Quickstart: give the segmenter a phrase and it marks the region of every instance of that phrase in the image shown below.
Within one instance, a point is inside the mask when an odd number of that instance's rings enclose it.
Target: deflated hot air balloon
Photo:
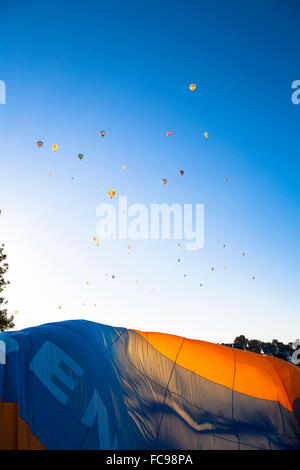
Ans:
[[[53,144],[52,146],[52,150],[55,151],[57,151],[58,147],[58,145],[57,144]]]
[[[106,131],[102,130],[100,131],[100,135],[103,139],[105,137],[106,133]]]
[[[37,144],[37,145],[40,149],[43,145],[43,142],[42,141],[38,141]]]
[[[109,190],[108,193],[111,199],[115,196],[116,192],[113,190]]]
[[[202,341],[160,333],[147,333],[122,327],[113,327],[83,320],[69,320],[0,334],[0,358],[6,357],[0,363],[0,449],[55,449],[106,450],[112,453],[118,450],[166,449],[179,450],[300,450],[300,368],[276,358]]]

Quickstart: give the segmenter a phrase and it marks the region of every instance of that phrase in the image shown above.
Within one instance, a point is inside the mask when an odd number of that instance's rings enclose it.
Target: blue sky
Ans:
[[[113,325],[155,331],[163,331],[216,342],[231,342],[238,333],[252,338],[293,340],[300,335],[299,294],[300,268],[299,231],[300,185],[299,140],[300,106],[291,103],[292,81],[300,79],[299,40],[300,3],[295,0],[273,2],[222,0],[181,2],[175,1],[123,1],[107,2],[87,0],[81,3],[68,1],[11,1],[0,6],[0,79],[7,84],[7,103],[0,106],[0,233],[9,257],[11,286],[7,291],[10,311],[18,310],[16,328],[73,318],[84,318]],[[128,203],[201,203],[205,205],[205,245],[201,251],[187,252],[174,240],[104,241],[97,248],[92,241],[99,220],[95,213],[100,203],[109,202],[108,189],[115,189],[118,195],[128,195]],[[197,91],[189,92],[189,83],[197,83]],[[108,132],[103,140],[98,134],[102,128]],[[56,153],[50,149],[53,143],[60,145]],[[36,147],[37,140],[45,142],[42,149]],[[166,187],[161,184],[161,178],[169,179]],[[84,153],[84,160],[78,160],[77,153]],[[183,178],[177,174],[182,168],[185,172]],[[127,244],[132,247],[128,257]]]

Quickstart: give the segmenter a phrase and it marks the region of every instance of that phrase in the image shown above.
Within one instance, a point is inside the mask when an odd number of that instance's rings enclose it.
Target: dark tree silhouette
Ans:
[[[7,256],[4,252],[4,246],[3,243],[0,247],[0,331],[4,331],[14,327],[15,326],[13,322],[14,316],[8,317],[7,310],[4,306],[8,303],[3,296],[2,298],[2,293],[6,287],[10,282],[5,280],[5,275],[8,271],[9,267],[6,261]]]
[[[260,353],[261,351],[262,346],[262,342],[259,340],[253,339],[248,342],[248,350],[252,351],[250,352]]]
[[[239,335],[241,336],[236,337],[234,341],[234,346],[235,348],[245,350],[248,342],[248,339],[243,335]]]

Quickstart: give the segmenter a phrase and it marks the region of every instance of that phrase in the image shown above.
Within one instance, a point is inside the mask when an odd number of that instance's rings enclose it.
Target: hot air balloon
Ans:
[[[182,171],[181,169],[179,172],[180,175],[183,175],[184,173],[183,169]]]
[[[1,351],[6,350],[5,363],[0,363],[0,450],[52,449],[106,450],[109,455],[118,454],[118,449],[135,450],[163,449],[186,450],[300,450],[300,444],[300,368],[281,359],[182,336],[111,326],[85,320],[70,320],[27,328],[23,330],[0,333]],[[183,310],[182,321],[187,321]]]
[[[106,133],[106,131],[102,130],[100,131],[100,135],[103,139],[105,137]]]
[[[80,153],[79,152],[78,157],[80,160],[84,158],[84,155]]]
[[[228,182],[228,178],[227,177],[223,180],[226,182]]]
[[[14,315],[18,315],[19,313],[18,309],[17,311],[16,309],[14,312]]]
[[[100,244],[100,242],[97,237],[93,237],[93,240],[98,247]]]
[[[115,196],[116,192],[113,190],[109,190],[108,193],[111,199]]]
[[[162,179],[162,184],[165,184],[163,185],[167,184],[167,179]]]
[[[208,134],[209,133],[205,132],[204,133],[205,138],[208,138]]]
[[[167,136],[171,136],[172,132],[171,131],[167,131],[166,134]]]
[[[40,149],[43,145],[43,142],[42,141],[38,141],[37,144],[37,145]]]
[[[58,145],[57,144],[53,144],[52,146],[52,150],[55,151],[58,149]]]
[[[126,170],[126,166],[122,166],[122,170]]]
[[[196,84],[193,83],[189,85],[189,89],[192,91],[194,91],[196,88]]]
[[[49,172],[49,175],[52,176],[55,174],[53,172]]]

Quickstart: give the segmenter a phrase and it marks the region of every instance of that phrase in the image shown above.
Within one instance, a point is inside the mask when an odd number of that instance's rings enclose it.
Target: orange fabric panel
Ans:
[[[278,374],[281,378],[282,384],[292,406],[295,399],[299,397],[300,393],[299,394],[300,386],[300,368],[293,365],[291,365],[284,361],[271,357],[267,357],[272,364]]]
[[[273,401],[278,401],[291,412],[294,399],[300,396],[300,369],[279,359],[270,357],[198,340],[185,339],[177,359],[176,363],[206,379],[252,397]],[[176,357],[175,347],[177,343],[177,353],[180,343],[180,337],[161,333],[146,333],[134,330],[145,338],[155,349],[168,358],[172,360]]]
[[[31,433],[29,425],[21,418],[19,416],[19,404],[12,402],[2,402],[0,398],[0,450],[45,450],[45,448],[36,437]]]

